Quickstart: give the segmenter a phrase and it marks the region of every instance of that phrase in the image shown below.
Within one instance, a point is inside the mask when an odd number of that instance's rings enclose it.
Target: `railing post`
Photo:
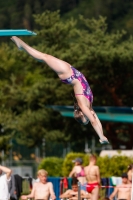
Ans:
[[[78,200],[80,200],[80,194],[81,186],[80,182],[78,182]]]

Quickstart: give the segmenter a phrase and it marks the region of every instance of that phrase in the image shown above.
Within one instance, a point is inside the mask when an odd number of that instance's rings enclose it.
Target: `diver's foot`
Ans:
[[[100,143],[103,144],[109,144],[109,142],[107,138],[106,137],[102,137],[104,138],[99,139]]]
[[[17,46],[21,51],[23,49],[21,45],[21,41],[18,37],[14,36],[12,37],[11,38],[11,39]]]

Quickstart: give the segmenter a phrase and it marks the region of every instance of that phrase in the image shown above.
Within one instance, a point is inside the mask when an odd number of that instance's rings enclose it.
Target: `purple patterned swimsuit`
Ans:
[[[63,82],[67,84],[71,84],[74,79],[78,79],[79,80],[81,84],[83,89],[83,93],[81,94],[74,94],[77,95],[84,95],[89,101],[91,104],[93,101],[93,95],[90,87],[84,75],[76,69],[75,68],[71,66],[71,68],[73,72],[73,74],[71,75],[72,76],[64,80],[60,80]]]

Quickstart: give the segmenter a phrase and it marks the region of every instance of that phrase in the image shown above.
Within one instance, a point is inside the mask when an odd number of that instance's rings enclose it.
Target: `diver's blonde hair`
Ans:
[[[37,175],[40,176],[38,175],[43,175],[48,176],[48,172],[46,170],[42,169],[38,170]]]

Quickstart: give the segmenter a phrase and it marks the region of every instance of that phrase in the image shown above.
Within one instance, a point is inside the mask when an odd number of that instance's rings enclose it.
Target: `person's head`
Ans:
[[[96,156],[92,154],[93,155],[90,155],[89,161],[95,164],[96,164],[97,158]]]
[[[2,174],[2,170],[0,168],[0,176]]]
[[[131,165],[128,165],[128,171],[133,169],[133,164],[129,164]]]
[[[82,165],[83,161],[82,158],[78,158],[80,157],[76,158],[75,160],[72,161],[76,164],[74,165]]]
[[[127,184],[128,182],[128,177],[127,173],[123,173],[121,177],[122,179],[122,183]]]
[[[46,170],[42,169],[40,169],[39,171],[38,169],[37,175],[41,183],[46,183],[47,179],[48,173]]]
[[[89,119],[84,115],[82,111],[78,105],[78,103],[74,103],[74,117],[77,122],[83,125],[87,125],[89,123]]]
[[[78,191],[78,179],[75,177],[73,177],[71,182],[71,186],[73,191],[76,192]]]

